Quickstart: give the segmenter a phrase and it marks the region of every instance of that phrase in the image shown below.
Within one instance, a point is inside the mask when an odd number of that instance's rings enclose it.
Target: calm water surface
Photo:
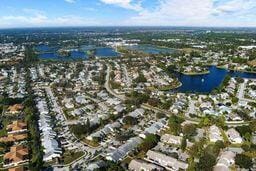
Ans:
[[[135,46],[131,46],[126,48],[133,50],[141,51],[148,54],[156,54],[165,53],[163,54],[168,53],[172,53],[176,51],[175,49],[168,48],[164,48],[158,47],[151,45],[137,45]]]
[[[86,52],[89,50],[93,50],[94,49],[96,50],[95,55],[98,57],[117,57],[121,55],[112,48],[106,47],[97,47],[92,45],[86,46],[88,45],[83,46],[78,50],[71,51],[71,55],[70,57],[66,57],[60,56],[57,52],[58,48],[56,47],[50,47],[47,45],[38,45],[36,48],[36,50],[40,53],[39,56],[40,59],[59,60],[74,60],[78,59],[87,60],[88,58],[88,56]]]
[[[218,87],[222,82],[227,74],[231,76],[232,77],[253,78],[256,78],[256,74],[250,73],[241,72],[233,71],[228,71],[225,69],[220,69],[214,66],[209,67],[210,74],[192,76],[186,75],[179,73],[175,73],[179,80],[182,84],[182,86],[177,89],[177,91],[182,92],[192,92],[197,93],[195,92],[202,93],[210,93],[213,89]]]

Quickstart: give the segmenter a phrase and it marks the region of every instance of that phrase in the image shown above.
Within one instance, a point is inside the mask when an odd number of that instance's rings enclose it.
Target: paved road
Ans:
[[[247,86],[248,79],[244,79],[244,82],[241,84],[240,84],[237,94],[237,98],[238,96],[239,101],[252,102],[256,102],[254,100],[245,98],[244,95],[246,88],[246,84]]]
[[[189,101],[188,111],[186,112],[186,116],[189,117],[189,114],[196,114],[195,105],[196,101],[191,99]]]
[[[114,96],[123,101],[127,100],[125,99],[127,98],[123,95],[118,94],[111,89],[110,86],[109,82],[110,78],[110,74],[112,70],[110,65],[107,65],[107,72],[105,80],[106,79],[104,86],[109,93]]]
[[[88,146],[84,142],[79,139],[70,131],[69,127],[66,128],[68,128],[68,132],[67,134],[72,136],[72,139],[75,139],[75,141],[71,142],[74,147],[77,147],[77,149],[82,151],[86,154],[85,155],[77,160],[70,164],[74,165],[85,162],[89,159],[95,154],[96,150],[101,150],[101,148],[92,148]],[[52,103],[53,104],[53,108],[56,113],[60,119],[62,122],[63,120],[63,126],[67,126],[67,121],[68,121],[62,109],[58,104],[55,96],[54,96],[50,87],[45,87],[46,92]],[[66,166],[64,165],[57,165],[60,166]]]
[[[132,81],[129,76],[128,73],[127,68],[125,64],[123,64],[122,67],[123,67],[123,71],[124,71],[127,83],[127,86],[130,87],[132,83]]]
[[[240,84],[238,91],[237,96],[239,99],[243,99],[244,97],[244,93],[246,86],[248,80],[246,78],[242,84]]]

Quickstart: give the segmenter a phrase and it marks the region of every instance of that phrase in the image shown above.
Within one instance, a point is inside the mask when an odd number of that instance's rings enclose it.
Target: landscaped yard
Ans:
[[[63,155],[63,164],[69,164],[80,157],[84,155],[84,152],[79,151],[81,152],[69,151],[65,151],[65,153]]]

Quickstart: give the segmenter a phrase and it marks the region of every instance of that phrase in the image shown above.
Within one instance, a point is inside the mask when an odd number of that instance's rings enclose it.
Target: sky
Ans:
[[[34,27],[48,27],[71,26],[197,26],[220,27],[256,27],[256,0],[1,0],[0,7],[0,28]]]

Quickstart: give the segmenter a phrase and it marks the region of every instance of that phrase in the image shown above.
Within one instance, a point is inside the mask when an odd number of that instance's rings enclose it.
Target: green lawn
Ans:
[[[80,157],[84,155],[84,152],[79,151],[81,152],[68,151],[64,151],[66,152],[63,154],[63,164],[69,164]]]

